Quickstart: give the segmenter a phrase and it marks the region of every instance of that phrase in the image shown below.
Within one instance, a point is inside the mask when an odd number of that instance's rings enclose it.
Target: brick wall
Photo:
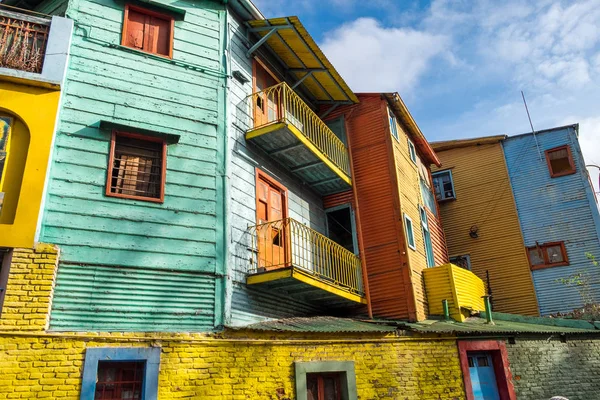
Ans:
[[[556,338],[545,340],[538,339],[517,339],[515,345],[507,344],[507,351],[515,389],[519,400],[545,400],[555,396],[563,396],[571,400],[588,400],[600,398],[600,341],[585,339],[569,339],[565,344]]]
[[[32,249],[15,248],[13,252],[4,301],[0,318],[0,331],[41,331],[47,327],[54,280],[57,266],[58,250],[55,246],[44,244],[38,244]]]
[[[142,335],[129,334],[93,335],[28,333],[23,336],[7,333],[0,335],[0,399],[17,398],[47,398],[78,399],[86,347],[158,346],[162,348],[159,378],[159,398],[269,399],[280,400],[295,398],[294,361],[355,361],[356,377],[359,399],[432,399],[465,400],[456,344],[454,340],[393,339],[368,335],[341,338],[337,335],[320,335],[313,337],[284,337],[279,334],[250,333],[246,338],[204,336],[200,334]]]

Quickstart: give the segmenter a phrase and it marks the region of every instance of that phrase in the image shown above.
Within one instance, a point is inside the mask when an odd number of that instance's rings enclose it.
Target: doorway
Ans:
[[[255,59],[253,64],[254,72],[254,94],[253,98],[254,118],[254,128],[259,127],[279,120],[279,106],[281,99],[281,95],[280,91],[276,90],[268,92],[264,90],[276,85],[278,81],[270,71],[259,61]]]
[[[327,236],[332,240],[354,254],[358,254],[358,248],[354,215],[354,213],[350,204],[344,204],[339,206],[333,207],[325,210],[327,218]]]
[[[474,400],[500,400],[500,396],[496,379],[496,376],[492,360],[492,355],[488,352],[468,352],[467,355],[472,388],[473,392]]]

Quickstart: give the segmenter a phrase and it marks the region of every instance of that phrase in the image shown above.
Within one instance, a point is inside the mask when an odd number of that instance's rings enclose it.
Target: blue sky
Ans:
[[[553,1],[545,0],[436,0],[430,1],[379,0],[254,0],[266,17],[297,15],[334,65],[354,91],[399,91],[429,141],[501,134],[517,134],[531,131],[519,91],[525,92],[535,129],[541,129],[579,122],[581,143],[587,163],[600,164],[600,0]],[[596,184],[599,176],[595,169],[590,171]]]

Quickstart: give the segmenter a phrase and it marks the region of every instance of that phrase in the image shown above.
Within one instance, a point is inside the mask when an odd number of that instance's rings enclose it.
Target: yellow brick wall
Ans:
[[[38,244],[32,249],[15,248],[13,252],[2,310],[0,317],[0,331],[42,331],[47,327],[50,304],[57,265],[58,249],[52,245]]]
[[[406,339],[367,335],[340,338],[336,335],[320,334],[316,336],[291,337],[273,333],[248,333],[245,338],[224,335],[220,337],[189,334],[162,334],[158,335],[112,334],[107,336],[67,334],[61,336],[41,333],[21,335],[0,333],[0,399],[21,398],[45,398],[78,399],[86,347],[109,347],[158,346],[162,348],[159,378],[159,399],[187,398],[202,399],[295,399],[294,361],[355,361],[358,399],[433,399],[462,400],[465,396],[455,340]]]

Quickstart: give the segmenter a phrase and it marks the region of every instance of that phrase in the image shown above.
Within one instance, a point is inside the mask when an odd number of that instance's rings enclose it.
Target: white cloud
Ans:
[[[324,52],[354,91],[363,92],[396,91],[403,93],[409,91],[416,85],[434,57],[445,52],[449,46],[450,42],[446,36],[405,28],[392,28],[383,27],[377,20],[370,18],[360,18],[352,22],[345,24],[333,31],[325,34],[325,39],[321,45]],[[450,55],[448,61],[457,62]]]

